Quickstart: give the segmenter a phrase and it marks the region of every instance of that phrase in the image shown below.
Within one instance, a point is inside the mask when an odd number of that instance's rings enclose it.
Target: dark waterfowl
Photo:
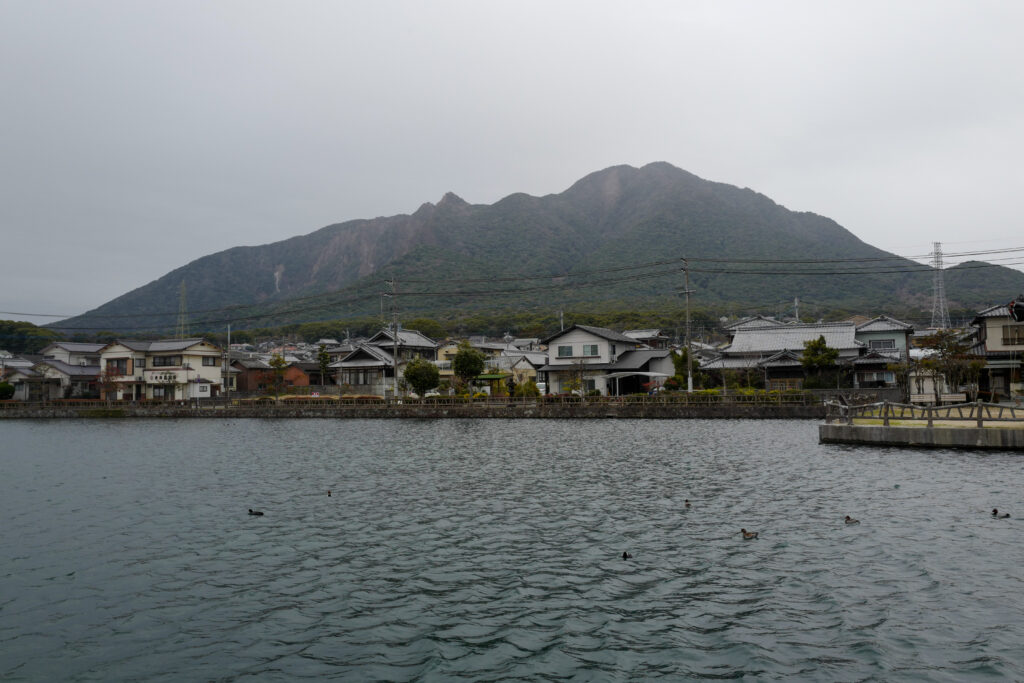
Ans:
[[[690,508],[691,506],[691,504],[689,500],[687,498],[684,502],[684,507],[686,508]]]
[[[248,514],[252,516],[262,516],[265,514],[261,511],[257,511],[252,509],[248,509]]]
[[[1011,514],[1007,513],[1000,514],[997,509],[994,508],[992,511],[992,516],[995,518],[1009,518]]]
[[[622,554],[622,558],[623,560],[630,559],[634,556],[625,551]]]
[[[749,532],[745,529],[741,529],[741,533],[745,541],[746,540],[758,539],[759,532]]]
[[[848,514],[845,518],[845,522],[847,525],[860,524],[859,520],[853,519]]]

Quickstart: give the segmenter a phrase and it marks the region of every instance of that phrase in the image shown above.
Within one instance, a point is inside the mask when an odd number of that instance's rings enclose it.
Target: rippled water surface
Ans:
[[[947,680],[1024,678],[1024,494],[1024,455],[818,445],[816,423],[807,421],[255,420],[0,421],[0,678],[7,680],[437,680],[628,680],[747,677],[754,680]],[[1011,520],[991,519],[993,506],[1012,512]],[[740,527],[761,532],[758,540],[742,541]],[[862,521],[845,526],[847,513]]]

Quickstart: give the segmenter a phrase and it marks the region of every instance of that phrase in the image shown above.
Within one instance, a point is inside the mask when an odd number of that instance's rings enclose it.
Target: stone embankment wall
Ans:
[[[967,427],[884,426],[876,425],[823,424],[819,426],[819,442],[824,443],[833,443],[886,446],[981,449],[1024,450],[1024,429],[1000,427]]]
[[[0,418],[311,418],[401,418],[424,419],[449,418],[532,418],[536,419],[569,418],[631,418],[673,419],[686,418],[750,419],[822,419],[826,413],[823,405],[795,405],[733,404],[691,405],[667,403],[597,404],[489,403],[445,405],[392,405],[306,406],[222,406],[214,408],[193,408],[175,405],[118,406],[108,408],[56,406],[50,407],[10,408],[0,411]]]

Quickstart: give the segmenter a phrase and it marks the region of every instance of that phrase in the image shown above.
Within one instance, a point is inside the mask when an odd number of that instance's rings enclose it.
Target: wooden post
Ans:
[[[979,428],[983,427],[983,404],[981,399],[977,399],[976,404],[978,413],[977,414],[977,427]]]
[[[932,408],[930,406],[926,406],[925,409],[928,417],[927,424],[928,429],[933,427],[933,416],[934,416]]]
[[[884,426],[889,426],[889,403],[886,399],[883,403],[883,422]]]

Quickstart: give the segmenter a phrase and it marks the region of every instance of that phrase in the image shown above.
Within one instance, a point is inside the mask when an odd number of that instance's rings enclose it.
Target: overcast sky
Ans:
[[[1020,204],[1024,194],[1024,3],[979,1],[723,2],[479,2],[355,2],[0,0],[0,225],[4,258],[0,273],[0,319],[55,320],[23,314],[80,314],[200,257],[229,247],[269,243],[350,219],[407,213],[451,190],[471,203],[491,203],[515,191],[538,195],[561,192],[585,174],[614,165],[666,161],[706,179],[752,188],[791,209],[829,216],[870,244],[905,256],[925,254],[939,240],[947,253],[1020,246]]]

